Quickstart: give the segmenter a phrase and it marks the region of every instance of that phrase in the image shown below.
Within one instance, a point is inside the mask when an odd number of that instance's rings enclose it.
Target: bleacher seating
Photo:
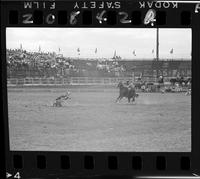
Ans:
[[[7,49],[7,73],[8,78],[25,78],[29,77],[34,78],[49,78],[53,77],[57,78],[64,77],[120,77],[143,76],[150,79],[154,75],[156,70],[161,74],[167,77],[176,77],[179,73],[183,76],[190,77],[191,73],[191,60],[165,60],[161,59],[158,61],[151,59],[143,60],[139,59],[137,60],[115,59],[87,59],[75,58],[63,57],[62,55],[54,53],[34,52],[28,52],[24,50],[16,49]]]

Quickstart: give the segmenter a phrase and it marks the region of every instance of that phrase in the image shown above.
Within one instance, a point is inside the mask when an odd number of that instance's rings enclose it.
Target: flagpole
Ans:
[[[171,53],[171,59],[173,62],[173,53]]]
[[[95,57],[97,61],[97,47],[95,50]]]
[[[22,53],[22,44],[20,44],[20,50]]]
[[[78,59],[79,61],[80,53],[80,49],[79,46],[77,50],[78,54]]]
[[[172,62],[174,60],[173,57],[173,50],[171,54],[172,54]]]

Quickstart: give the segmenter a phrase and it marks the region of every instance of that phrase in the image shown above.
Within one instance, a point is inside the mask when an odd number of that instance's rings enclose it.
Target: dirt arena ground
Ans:
[[[128,104],[125,98],[119,103],[115,103],[115,100],[118,95],[118,89],[102,90],[96,91],[84,89],[69,89],[71,92],[71,99],[65,102],[62,107],[52,107],[53,100],[60,95],[64,94],[64,88],[13,88],[8,90],[9,125],[10,137],[10,150],[53,151],[137,151],[146,152],[150,151],[155,152],[191,152],[191,96],[187,96],[183,93],[168,93],[164,94],[156,93],[139,93],[139,97],[134,104]]]

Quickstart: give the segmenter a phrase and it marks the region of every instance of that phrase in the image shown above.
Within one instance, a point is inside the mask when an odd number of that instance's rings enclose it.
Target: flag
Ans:
[[[97,47],[95,50],[95,55],[97,52]]]
[[[22,52],[22,44],[20,44],[20,49]]]
[[[134,49],[133,54],[135,57],[136,55],[136,53]]]
[[[61,50],[59,46],[59,50],[58,48],[59,52],[59,54]]]
[[[39,46],[39,52],[41,52],[41,46]]]
[[[116,51],[115,49],[113,59],[116,59]]]
[[[170,54],[173,54],[173,47],[170,51]]]
[[[77,48],[78,55],[80,55],[80,48]]]
[[[152,54],[154,54],[154,49],[152,49]]]

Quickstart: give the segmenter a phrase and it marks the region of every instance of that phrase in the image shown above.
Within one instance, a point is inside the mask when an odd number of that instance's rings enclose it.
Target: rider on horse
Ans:
[[[126,81],[126,85],[127,85],[129,91],[134,89],[135,91],[135,85],[131,82],[133,81],[128,81],[130,80]]]

